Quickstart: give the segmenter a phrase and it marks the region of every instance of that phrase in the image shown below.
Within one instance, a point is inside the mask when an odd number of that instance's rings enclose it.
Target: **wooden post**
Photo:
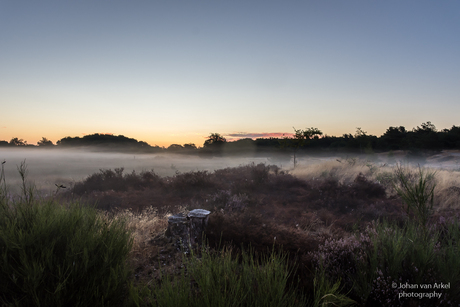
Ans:
[[[190,211],[187,217],[190,221],[190,243],[192,247],[201,246],[203,233],[207,225],[208,221],[208,217],[211,212],[207,210],[201,209],[195,209]]]
[[[166,235],[173,238],[175,244],[181,248],[184,252],[189,253],[191,249],[196,247],[201,246],[203,233],[208,223],[208,217],[211,212],[203,209],[195,209],[190,211],[187,216],[180,214],[173,215],[168,218],[168,227]]]
[[[168,237],[172,237],[175,242],[174,243],[178,246],[183,249],[184,252],[190,252],[190,239],[189,222],[188,218],[181,214],[177,214],[169,217],[168,220],[168,228],[166,234]]]

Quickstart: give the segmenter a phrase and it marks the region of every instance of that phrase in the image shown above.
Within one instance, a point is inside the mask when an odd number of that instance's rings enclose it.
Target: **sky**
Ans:
[[[430,120],[439,130],[460,124],[460,1],[358,1],[354,0],[308,1],[175,1],[26,1],[0,0],[0,141],[17,137],[35,145],[43,136],[55,142],[61,138],[100,133],[123,135],[158,146],[191,143],[201,147],[209,133],[220,133],[230,140],[240,137],[274,137],[300,129],[315,127],[331,137],[354,132],[358,126],[369,134],[380,136],[391,126],[404,126],[409,130]]]

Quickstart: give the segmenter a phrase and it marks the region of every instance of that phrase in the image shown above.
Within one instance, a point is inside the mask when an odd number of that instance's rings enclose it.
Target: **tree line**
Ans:
[[[422,151],[437,151],[445,149],[460,149],[460,127],[455,125],[448,129],[439,130],[429,121],[416,127],[411,130],[407,130],[404,126],[394,127],[389,127],[384,134],[379,137],[370,134],[358,127],[354,134],[344,134],[341,136],[331,136],[325,135],[318,128],[294,129],[293,134],[282,138],[259,138],[254,140],[250,138],[246,138],[235,141],[229,142],[221,135],[217,133],[210,134],[203,145],[202,151],[222,151],[230,153],[235,152],[242,152],[250,150],[257,152],[276,151],[282,152],[289,151],[294,153],[294,161],[297,151],[324,152],[328,152],[335,153],[339,152],[362,153],[384,152],[402,150],[409,151],[415,153]],[[180,145],[174,145],[176,150],[180,149]]]
[[[151,146],[147,143],[143,141],[139,141],[135,139],[126,137],[122,135],[102,134],[97,133],[95,134],[87,135],[83,137],[65,137],[57,141],[55,144],[44,136],[36,145],[27,144],[27,141],[25,141],[16,137],[11,139],[9,142],[5,141],[0,141],[0,146],[7,147],[39,147],[54,148],[58,147],[61,148],[84,147],[97,147],[101,149],[114,150],[129,150],[146,151],[161,150],[161,148],[157,146]]]
[[[414,152],[421,151],[436,151],[446,149],[460,149],[460,127],[455,125],[448,129],[439,130],[429,121],[408,131],[404,126],[395,127],[389,127],[384,134],[379,137],[369,134],[359,127],[354,134],[344,134],[340,136],[332,136],[324,135],[318,128],[294,129],[294,134],[280,138],[261,138],[255,139],[245,138],[234,141],[227,141],[225,137],[218,133],[211,133],[206,139],[201,148],[192,143],[184,144],[173,144],[167,147],[152,146],[145,142],[126,137],[122,135],[98,134],[87,135],[83,137],[66,137],[59,140],[55,143],[44,137],[35,145],[28,144],[22,139],[16,137],[8,141],[0,141],[0,146],[9,147],[21,146],[28,147],[44,147],[48,148],[55,147],[65,148],[76,147],[97,147],[109,150],[156,152],[217,154],[226,153],[230,154],[267,152],[284,152],[289,151],[294,152],[294,159],[297,151],[326,152],[336,153],[337,152],[366,153],[405,150]]]

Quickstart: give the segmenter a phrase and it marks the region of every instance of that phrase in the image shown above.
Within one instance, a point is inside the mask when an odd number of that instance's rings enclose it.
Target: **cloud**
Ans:
[[[264,132],[260,133],[236,132],[237,133],[231,133],[223,135],[225,136],[230,140],[236,140],[246,138],[256,139],[259,138],[278,138],[289,137],[293,135],[292,133],[288,133],[276,132],[268,133]]]
[[[3,129],[4,129],[8,128],[5,126],[0,127]]]

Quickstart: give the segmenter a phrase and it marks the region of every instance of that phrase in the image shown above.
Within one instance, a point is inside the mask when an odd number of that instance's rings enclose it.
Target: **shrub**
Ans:
[[[415,222],[408,222],[402,228],[393,223],[383,222],[374,224],[358,236],[341,239],[326,240],[316,251],[311,253],[314,267],[321,268],[316,271],[317,284],[314,290],[323,293],[329,292],[323,289],[334,290],[334,295],[348,293],[352,298],[360,301],[362,305],[383,306],[387,305],[394,306],[409,302],[410,298],[399,299],[399,294],[403,292],[411,292],[411,290],[400,288],[399,284],[424,284],[433,285],[438,283],[450,284],[450,288],[436,291],[442,294],[441,300],[426,299],[416,299],[418,303],[440,306],[447,306],[458,302],[460,298],[460,262],[459,258],[460,226],[457,220],[448,221],[441,219],[440,223],[431,228],[428,236],[419,231],[419,225]],[[429,289],[418,288],[416,292],[433,292],[433,288]],[[318,300],[317,292],[314,299]],[[340,290],[339,281],[342,286]]]
[[[428,284],[436,282],[436,260],[435,245],[438,239],[437,233],[432,233],[430,239],[427,239],[424,234],[420,232],[417,224],[413,222],[406,223],[402,228],[386,222],[382,222],[374,226],[374,231],[369,232],[373,248],[366,249],[367,259],[366,263],[360,262],[361,268],[358,273],[361,278],[361,282],[366,282],[372,285],[372,291],[370,294],[370,299],[381,304],[399,304],[398,294],[405,290],[398,287],[392,287],[393,282],[398,285],[401,283],[419,284],[421,283]],[[364,277],[366,275],[374,277],[366,281]],[[417,292],[424,292],[421,289]]]
[[[418,174],[413,174],[399,164],[395,171],[397,182],[395,185],[395,189],[406,205],[406,209],[408,213],[412,211],[415,215],[421,227],[424,234],[427,235],[427,223],[432,212],[434,197],[434,190],[436,186],[435,180],[435,172],[425,172],[420,166],[418,169]]]
[[[232,211],[244,211],[249,201],[248,195],[244,194],[232,194],[230,190],[220,190],[216,193],[210,196],[210,204],[215,205],[213,206],[217,209]]]
[[[35,201],[30,203],[23,201],[16,202],[11,206],[1,206],[0,213],[3,217],[0,224],[0,281],[0,303],[7,305],[30,306],[88,306],[113,305],[122,301],[126,293],[129,271],[125,263],[132,245],[130,235],[126,230],[122,220],[108,222],[102,219],[95,209],[84,207],[75,202],[66,208],[53,201]]]
[[[72,192],[78,195],[88,194],[94,191],[104,192],[105,191],[126,191],[130,189],[139,190],[149,186],[162,185],[162,179],[153,171],[144,171],[137,175],[135,171],[129,174],[123,174],[125,168],[115,168],[114,170],[108,169],[100,169],[100,171],[89,176],[81,182],[76,183],[72,189]]]
[[[347,238],[333,239],[327,239],[323,244],[319,246],[317,251],[310,252],[314,267],[322,268],[316,272],[320,281],[326,279],[329,281],[337,281],[341,278],[341,283],[344,290],[348,292],[352,290],[354,282],[354,277],[357,273],[358,269],[356,263],[356,258],[363,259],[365,256],[365,251],[370,244],[370,240],[367,234],[362,234],[359,238],[352,236]]]
[[[178,173],[173,177],[171,179],[171,183],[174,188],[179,191],[186,190],[193,190],[208,189],[213,187],[214,183],[211,179],[211,175],[206,171],[197,171],[193,172],[182,173]]]
[[[437,224],[433,227],[439,231],[439,242],[435,245],[436,259],[440,281],[451,283],[449,292],[448,293],[452,301],[460,301],[460,256],[459,258],[460,250],[460,223],[458,219],[451,218],[447,219],[442,217]]]

